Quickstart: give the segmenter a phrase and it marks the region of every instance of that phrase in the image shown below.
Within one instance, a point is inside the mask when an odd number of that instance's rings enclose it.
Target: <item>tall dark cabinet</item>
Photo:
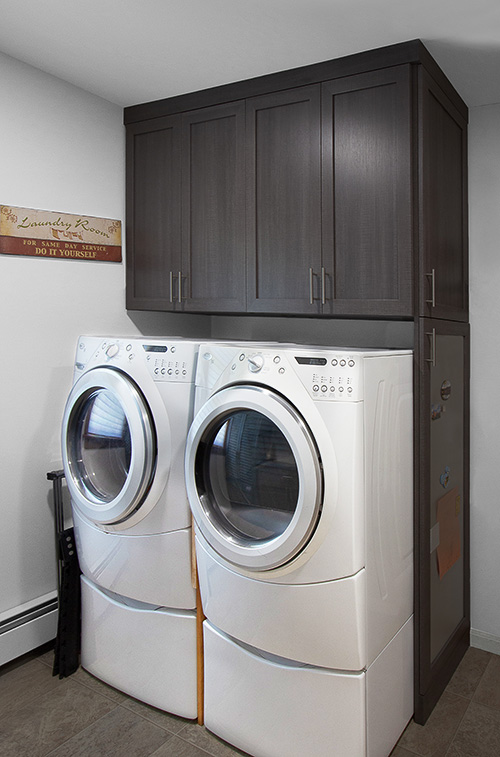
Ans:
[[[469,510],[469,324],[460,322],[421,318],[416,322],[415,399],[416,456],[415,461],[416,506],[415,511],[415,545],[416,567],[415,579],[416,641],[415,719],[420,723],[425,722],[469,644],[470,619]]]
[[[467,647],[469,633],[468,354],[467,147],[467,108],[425,47],[419,40],[125,109],[127,137],[127,308],[183,312],[413,320],[415,331],[415,720],[424,723]],[[455,496],[455,562],[444,572],[438,557],[450,534],[442,521],[442,508],[450,503]]]
[[[467,191],[467,109],[449,90],[445,93],[423,67],[417,73],[419,85],[418,112],[419,138],[417,147],[419,216],[418,237],[420,270],[419,279],[419,316],[416,320],[415,349],[415,422],[416,434],[415,483],[416,487],[415,528],[416,573],[415,577],[416,637],[415,720],[425,722],[469,644],[470,625],[469,424],[469,369],[470,337],[468,321],[468,214]],[[443,566],[445,549],[452,554],[452,564]]]

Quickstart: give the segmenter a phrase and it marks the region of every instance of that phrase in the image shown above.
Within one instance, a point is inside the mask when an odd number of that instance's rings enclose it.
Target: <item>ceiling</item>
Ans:
[[[421,39],[469,106],[500,103],[500,2],[496,0],[84,0],[0,0],[0,51],[122,106],[127,106],[317,62],[412,39]]]

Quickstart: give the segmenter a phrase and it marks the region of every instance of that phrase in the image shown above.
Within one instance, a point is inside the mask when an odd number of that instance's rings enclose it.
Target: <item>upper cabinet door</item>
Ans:
[[[467,121],[428,74],[420,66],[419,91],[419,114],[420,240],[419,311],[422,316],[467,322],[468,318],[468,220],[467,197]]]
[[[245,140],[245,106],[243,101],[198,110],[182,116],[182,246],[181,287],[178,298],[180,308],[189,311],[236,312],[245,310],[245,164],[244,158]]]
[[[323,145],[323,263],[326,279],[326,301],[323,312],[330,314],[401,316],[412,316],[412,238],[410,65],[396,67],[325,82],[322,87]]]
[[[180,266],[181,232],[180,198],[181,180],[179,152],[180,122],[177,116],[172,116],[132,125],[127,130],[127,225],[126,229],[127,307],[132,309],[163,310],[174,310],[177,299],[178,273]]]
[[[320,85],[312,85],[283,91],[247,100],[247,214],[248,290],[247,311],[252,312],[314,314],[320,313],[321,235],[320,99]]]

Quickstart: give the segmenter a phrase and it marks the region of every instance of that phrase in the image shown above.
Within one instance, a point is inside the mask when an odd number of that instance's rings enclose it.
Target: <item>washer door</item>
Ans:
[[[63,465],[72,501],[86,517],[99,524],[117,523],[124,520],[140,507],[154,476],[156,461],[156,435],[150,411],[144,398],[132,380],[120,371],[109,368],[95,368],[84,374],[75,384],[68,398],[62,423],[62,445]]]
[[[315,529],[320,515],[322,502],[322,468],[320,458],[310,431],[296,409],[277,393],[259,386],[241,385],[226,388],[212,396],[195,417],[189,433],[186,452],[186,482],[190,504],[197,526],[210,545],[223,557],[239,566],[256,570],[267,570],[288,562],[304,548]]]

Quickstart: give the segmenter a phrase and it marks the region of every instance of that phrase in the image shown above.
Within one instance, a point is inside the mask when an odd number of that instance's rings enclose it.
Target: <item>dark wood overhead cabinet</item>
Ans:
[[[125,109],[127,137],[127,308],[141,310],[356,318],[413,319],[415,326],[415,720],[423,724],[467,647],[469,638],[468,353],[467,107],[419,40]],[[444,574],[436,564],[438,509],[447,492],[441,481],[448,467],[450,490],[455,492],[460,534],[460,556]],[[446,398],[446,381],[453,387]]]
[[[176,310],[191,312],[401,318],[423,316],[467,321],[466,166],[466,108],[420,42],[409,43],[126,109],[127,146],[127,307],[131,309]]]
[[[134,309],[198,312],[223,311],[245,311],[245,174],[244,157],[245,103],[237,102],[136,123],[127,128],[127,306]]]

